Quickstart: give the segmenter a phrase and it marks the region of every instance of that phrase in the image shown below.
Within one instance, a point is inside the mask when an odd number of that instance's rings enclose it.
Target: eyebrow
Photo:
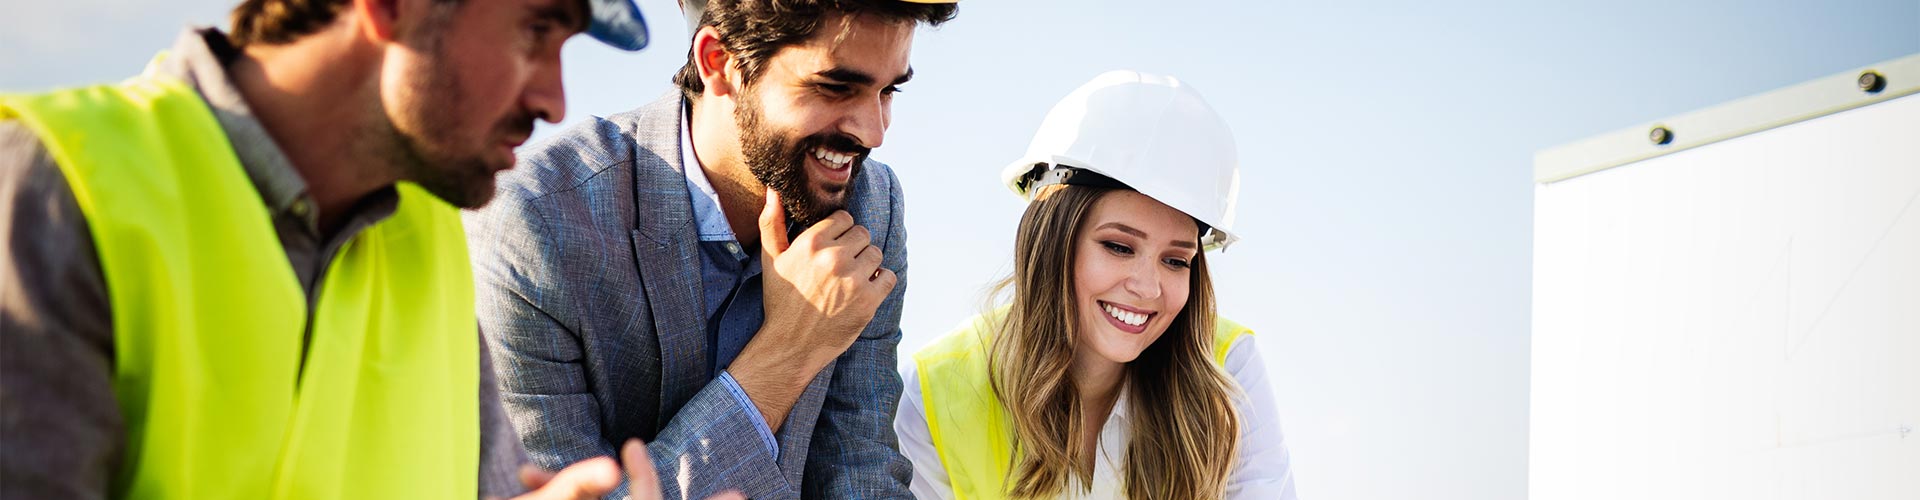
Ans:
[[[843,67],[834,67],[816,73],[816,75],[833,80],[864,86],[874,84],[878,79],[871,75],[854,69]],[[893,80],[890,85],[901,85],[911,80],[915,72],[910,66],[907,71]]]
[[[1111,228],[1142,239],[1149,239],[1146,233],[1130,226],[1119,222],[1109,222],[1096,227],[1096,229],[1106,229]],[[1188,249],[1193,249],[1198,248],[1197,242],[1186,240],[1175,240],[1171,242],[1171,246]]]
[[[532,7],[535,18],[550,21],[560,25],[569,27],[576,32],[581,32],[587,30],[587,21],[585,16],[576,14],[574,10],[565,7],[567,0],[562,0],[542,6]]]

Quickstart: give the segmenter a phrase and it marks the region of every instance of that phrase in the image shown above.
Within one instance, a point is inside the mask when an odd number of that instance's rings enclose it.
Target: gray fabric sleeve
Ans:
[[[534,206],[505,194],[469,225],[476,271],[476,298],[489,349],[503,376],[499,379],[501,398],[534,463],[552,471],[595,456],[617,456],[617,446],[626,437],[605,435],[602,418],[603,409],[590,381],[586,339],[567,321],[582,304],[564,291],[577,283],[562,283],[557,254],[544,247],[564,239],[552,233],[562,226],[549,223]],[[681,408],[647,445],[667,499],[699,499],[726,489],[736,489],[752,498],[797,498],[797,486],[787,482],[754,428],[758,410],[743,406],[719,383],[709,383]],[[608,499],[626,498],[627,485],[624,481]]]
[[[484,336],[479,343],[480,367],[480,448],[479,493],[481,498],[509,498],[523,493],[525,489],[519,480],[518,471],[523,464],[529,463],[524,447],[506,414],[500,398],[498,381]]]
[[[0,498],[104,499],[123,452],[123,419],[113,392],[113,336],[107,291],[87,224],[61,171],[32,132],[16,121],[0,121],[0,444]]]
[[[720,383],[709,383],[680,409],[647,447],[660,478],[665,499],[693,500],[707,497],[729,489],[736,490],[750,498],[771,499],[799,498],[798,488],[787,481],[774,457],[758,437],[755,425],[761,414],[756,408],[744,405]]]
[[[903,386],[897,367],[897,347],[903,335],[899,326],[908,279],[904,196],[896,177],[887,169],[889,228],[884,242],[879,244],[883,252],[883,267],[895,272],[899,281],[860,336],[828,369],[833,372],[831,385],[820,411],[805,465],[804,497],[812,499],[851,498],[909,498],[913,467],[900,450],[893,425]]]

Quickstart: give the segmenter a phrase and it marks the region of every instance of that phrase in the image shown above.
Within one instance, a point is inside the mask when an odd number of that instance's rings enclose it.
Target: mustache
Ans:
[[[499,125],[500,130],[508,137],[524,140],[531,135],[534,129],[536,117],[534,113],[522,110],[503,120]]]
[[[861,145],[859,141],[847,134],[835,132],[828,132],[809,136],[801,141],[796,149],[803,155],[811,154],[811,151],[817,147],[822,147],[839,152],[852,153],[856,156],[857,164],[864,161],[870,153],[872,149]]]

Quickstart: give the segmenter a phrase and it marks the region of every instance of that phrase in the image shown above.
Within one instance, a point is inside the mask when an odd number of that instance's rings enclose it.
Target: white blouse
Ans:
[[[1243,426],[1238,464],[1228,479],[1225,498],[1236,500],[1296,500],[1289,458],[1266,368],[1251,335],[1236,340],[1229,348],[1224,368],[1242,387],[1248,397],[1237,399]],[[903,373],[904,390],[895,425],[902,452],[915,465],[911,491],[919,500],[949,500],[954,497],[946,472],[931,441],[916,366],[910,363]],[[1130,429],[1125,394],[1123,390],[1101,431],[1098,446],[1100,458],[1095,464],[1092,490],[1084,494],[1070,487],[1065,499],[1124,499],[1120,475],[1122,460]]]

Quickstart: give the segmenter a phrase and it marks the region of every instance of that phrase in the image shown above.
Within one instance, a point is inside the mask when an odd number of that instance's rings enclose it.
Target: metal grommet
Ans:
[[[1874,71],[1869,70],[1860,74],[1856,81],[1858,88],[1863,91],[1869,93],[1877,93],[1883,90],[1886,86],[1886,78],[1882,75]]]
[[[1649,141],[1655,145],[1665,146],[1671,143],[1673,139],[1673,132],[1664,126],[1656,126],[1649,131],[1648,136]]]

